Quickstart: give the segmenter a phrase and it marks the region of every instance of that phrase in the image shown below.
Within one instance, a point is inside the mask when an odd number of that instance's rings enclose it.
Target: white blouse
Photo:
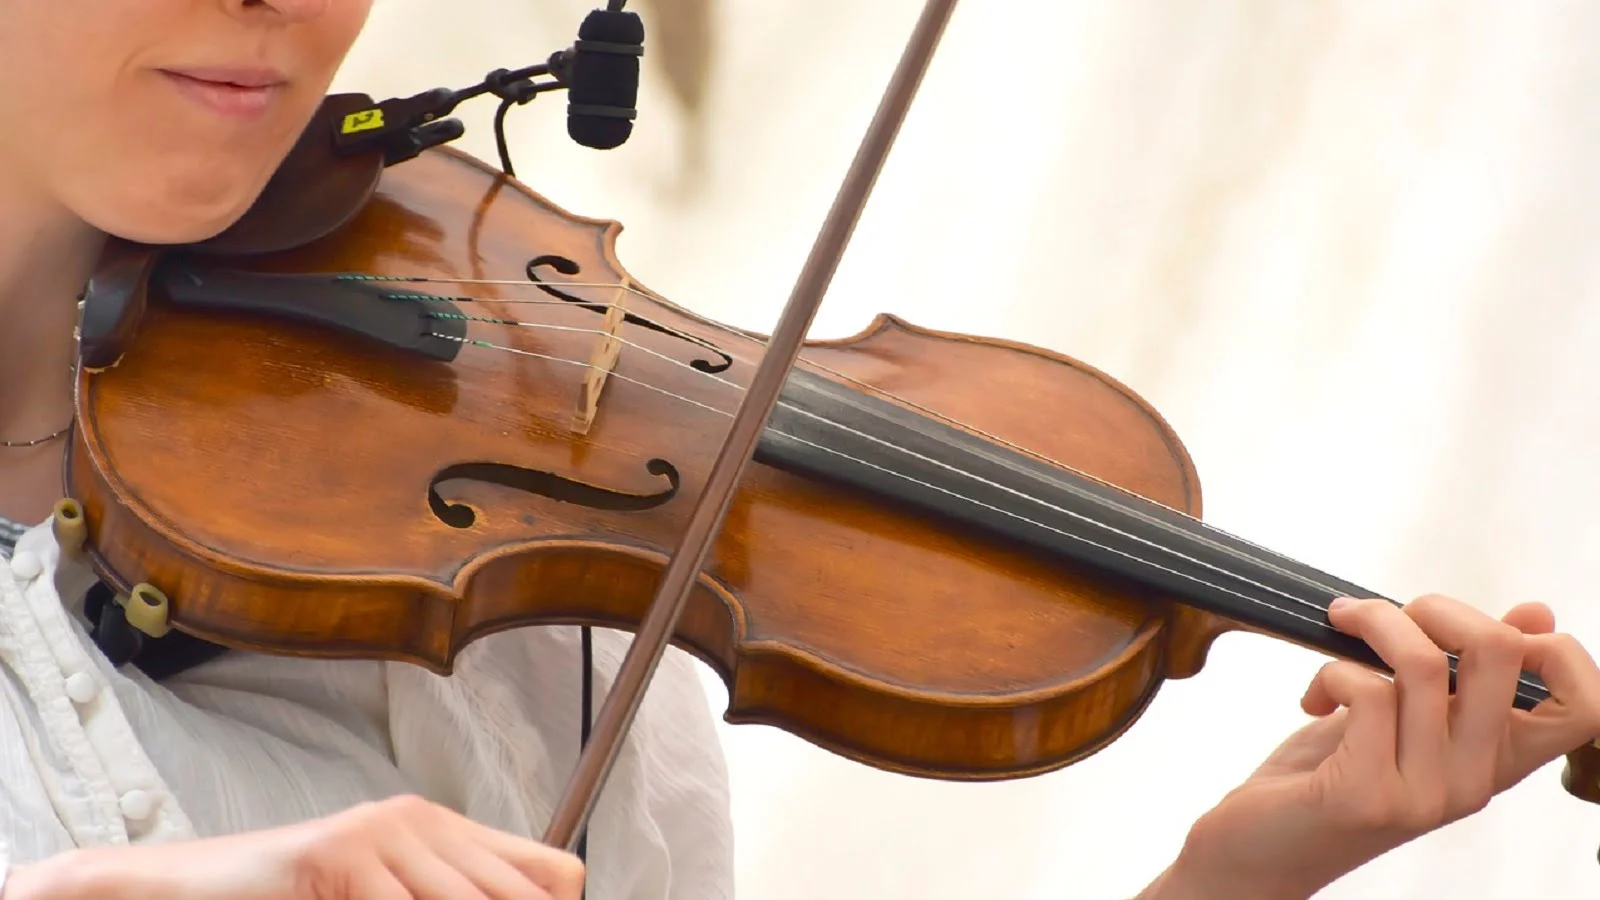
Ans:
[[[493,827],[536,839],[550,816],[579,750],[581,664],[577,628],[521,629],[490,636],[467,648],[449,679],[400,662],[312,661],[233,652],[158,684],[134,669],[115,670],[90,638],[81,603],[94,575],[61,554],[48,523],[23,533],[9,562],[0,554],[0,854],[0,885],[9,865],[34,861],[78,847],[164,842],[263,829],[330,814],[362,802],[402,793],[416,793]],[[725,765],[706,695],[690,657],[673,648],[665,658],[591,822],[588,846],[590,900],[724,900],[733,896],[731,827]],[[628,642],[622,633],[594,630],[597,708]]]

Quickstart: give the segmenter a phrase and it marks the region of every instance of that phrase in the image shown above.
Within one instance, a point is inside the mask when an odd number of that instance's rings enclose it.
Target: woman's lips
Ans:
[[[269,69],[208,67],[204,68],[163,69],[159,72],[184,95],[217,113],[233,118],[254,118],[263,115],[288,81],[282,74]]]

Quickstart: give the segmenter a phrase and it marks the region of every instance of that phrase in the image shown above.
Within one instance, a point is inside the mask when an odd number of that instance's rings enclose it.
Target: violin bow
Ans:
[[[626,654],[543,839],[547,845],[573,851],[582,835],[650,682],[659,665],[739,485],[802,346],[817,311],[955,7],[956,0],[928,0],[808,256],[707,479],[706,486],[660,582],[654,600]]]

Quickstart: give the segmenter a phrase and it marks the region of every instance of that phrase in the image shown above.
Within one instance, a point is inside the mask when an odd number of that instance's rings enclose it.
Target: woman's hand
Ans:
[[[1551,610],[1539,604],[1518,606],[1501,622],[1449,598],[1428,595],[1401,609],[1383,600],[1337,601],[1329,618],[1339,630],[1364,639],[1396,673],[1392,680],[1354,663],[1332,662],[1319,671],[1303,698],[1302,708],[1319,720],[1292,736],[1245,782],[1195,825],[1178,863],[1145,895],[1150,898],[1247,896],[1261,900],[1303,899],[1381,854],[1484,808],[1492,798],[1544,765],[1600,736],[1600,667],[1571,636],[1555,633]],[[1528,713],[1511,706],[1523,669],[1544,679],[1552,697]],[[1447,650],[1459,656],[1456,694],[1449,694]]]
[[[3,900],[291,900],[579,900],[584,874],[581,863],[568,853],[479,825],[445,808],[414,797],[400,797],[353,808],[333,816],[273,830],[177,844],[80,850],[13,870],[5,887]]]

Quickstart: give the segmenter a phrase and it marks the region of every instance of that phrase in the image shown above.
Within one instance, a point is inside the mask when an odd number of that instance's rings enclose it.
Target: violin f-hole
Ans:
[[[465,504],[448,502],[439,492],[440,484],[454,480],[475,481],[504,487],[598,510],[630,512],[654,509],[670,501],[678,492],[681,481],[677,468],[667,460],[656,458],[645,462],[646,472],[667,482],[667,486],[655,493],[633,493],[585,483],[550,472],[506,464],[487,462],[459,463],[440,470],[431,480],[428,489],[428,505],[438,520],[454,528],[466,529],[477,523],[477,514]]]
[[[567,277],[579,275],[582,269],[574,260],[558,255],[543,255],[530,260],[525,267],[526,277],[548,295],[604,315],[608,310],[608,305],[585,300],[566,292],[555,285],[540,278],[536,270],[548,267]],[[682,340],[716,355],[717,360],[695,359],[687,363],[691,368],[704,373],[713,374],[728,370],[733,365],[732,357],[705,339],[671,328],[629,312],[623,315],[622,321]]]

